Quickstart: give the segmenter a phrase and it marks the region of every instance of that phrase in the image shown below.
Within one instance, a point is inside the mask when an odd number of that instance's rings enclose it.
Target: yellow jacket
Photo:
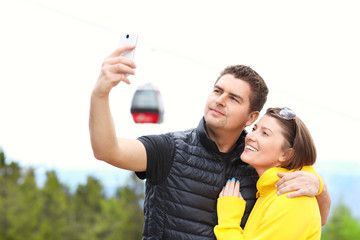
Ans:
[[[276,172],[291,172],[283,168],[271,168],[264,172],[257,182],[257,201],[249,217],[244,229],[239,226],[245,209],[245,201],[237,197],[222,197],[218,199],[218,225],[215,226],[214,231],[217,238],[227,240],[236,239],[267,240],[271,239],[278,240],[291,240],[320,239],[321,235],[321,217],[317,201],[315,197],[307,197],[307,196],[292,198],[288,198],[285,194],[278,196],[276,192],[275,184],[279,179]],[[302,170],[309,172],[316,173],[312,166],[305,166]]]

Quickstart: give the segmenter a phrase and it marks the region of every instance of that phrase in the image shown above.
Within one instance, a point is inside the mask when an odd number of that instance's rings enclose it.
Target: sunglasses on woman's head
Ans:
[[[281,117],[287,120],[290,120],[295,118],[296,116],[295,112],[289,108],[285,107],[284,108],[283,107],[279,113]]]

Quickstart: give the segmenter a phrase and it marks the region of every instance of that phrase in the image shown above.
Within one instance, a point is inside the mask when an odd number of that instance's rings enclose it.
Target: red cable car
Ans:
[[[142,86],[141,86],[136,90],[132,100],[131,111],[132,116],[135,123],[161,123],[163,120],[164,109],[161,95],[158,89],[151,84],[147,84]]]

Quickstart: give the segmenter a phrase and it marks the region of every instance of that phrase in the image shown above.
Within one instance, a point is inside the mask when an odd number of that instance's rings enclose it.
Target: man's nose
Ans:
[[[216,100],[216,104],[221,105],[225,105],[225,96],[226,98],[225,94],[222,94],[218,96]]]

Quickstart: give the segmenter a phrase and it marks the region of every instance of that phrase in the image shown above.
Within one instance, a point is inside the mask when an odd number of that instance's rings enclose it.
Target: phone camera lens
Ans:
[[[129,38],[129,35],[126,35],[126,38]]]

